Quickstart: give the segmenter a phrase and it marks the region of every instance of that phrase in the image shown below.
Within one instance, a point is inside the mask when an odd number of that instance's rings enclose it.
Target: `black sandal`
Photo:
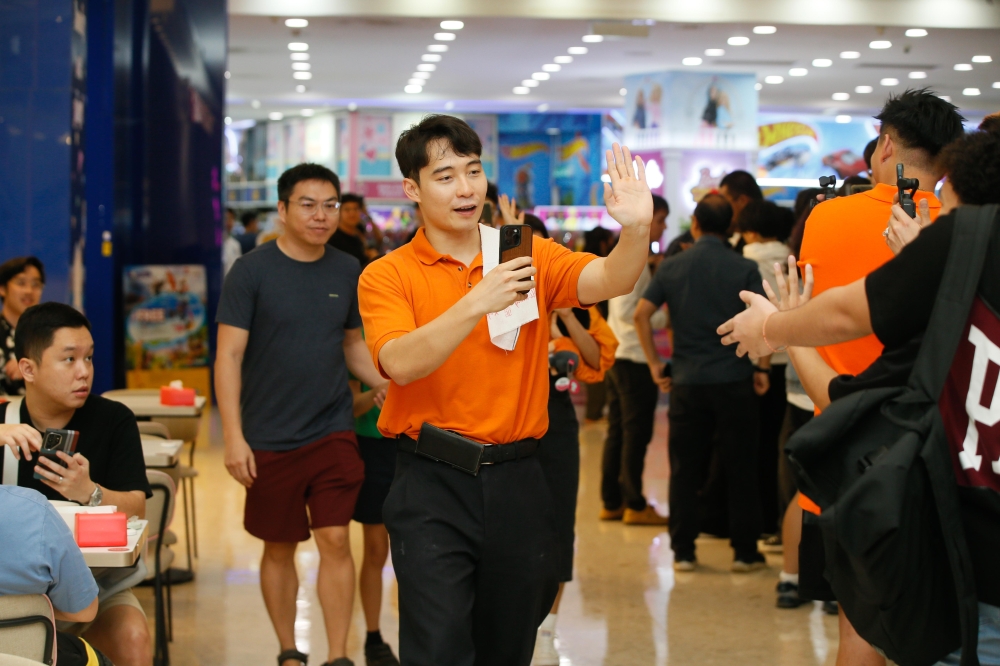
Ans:
[[[277,658],[278,662],[278,666],[283,666],[284,661],[293,659],[299,661],[304,666],[306,666],[308,662],[308,655],[301,652],[295,649],[289,649],[280,653]]]

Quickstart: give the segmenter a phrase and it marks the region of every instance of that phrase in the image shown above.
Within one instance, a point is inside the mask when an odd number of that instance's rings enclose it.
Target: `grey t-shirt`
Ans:
[[[764,295],[758,264],[739,255],[721,239],[713,236],[702,236],[691,248],[662,262],[643,297],[657,306],[667,303],[674,334],[673,339],[672,380],[675,385],[697,385],[733,382],[751,378],[752,366],[747,357],[738,358],[733,347],[723,346],[716,328],[746,308],[739,296],[740,291],[747,290]]]
[[[315,441],[331,433],[354,429],[353,402],[342,345],[345,329],[361,328],[357,294],[360,265],[356,258],[327,245],[323,258],[314,262],[301,262],[287,257],[272,240],[238,259],[226,277],[217,313],[217,322],[250,331],[242,365],[241,410],[244,437],[254,450],[290,450]]]

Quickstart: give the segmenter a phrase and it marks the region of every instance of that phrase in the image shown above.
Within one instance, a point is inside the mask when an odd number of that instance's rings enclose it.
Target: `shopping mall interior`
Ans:
[[[479,137],[483,175],[501,196],[501,205],[478,198],[481,221],[491,225],[509,200],[538,219],[557,245],[606,255],[624,225],[605,203],[613,145],[628,145],[651,192],[669,204],[662,235],[649,240],[652,261],[692,230],[694,208],[733,172],[749,172],[765,199],[788,211],[825,176],[843,195],[870,189],[871,156],[885,102],[921,88],[957,107],[966,133],[1000,110],[1000,6],[989,0],[787,0],[485,2],[464,0],[405,3],[383,0],[22,0],[0,4],[0,262],[34,256],[44,268],[34,301],[65,303],[86,315],[94,345],[90,392],[126,404],[137,418],[150,480],[164,478],[145,506],[155,533],[130,528],[131,561],[90,567],[146,567],[132,590],[147,620],[149,660],[120,656],[114,663],[240,666],[272,663],[281,650],[296,649],[317,665],[327,660],[330,573],[321,568],[321,545],[311,538],[295,551],[294,646],[278,636],[261,592],[264,542],[244,527],[245,489],[234,479],[217,388],[223,327],[226,273],[285,231],[288,194],[279,195],[279,176],[302,162],[321,165],[339,176],[340,217],[345,219],[352,193],[363,265],[375,266],[403,250],[423,221],[396,156],[399,137],[429,114],[455,115]],[[624,387],[572,379],[571,398],[580,430],[572,570],[542,647],[530,655],[533,666],[879,665],[887,662],[873,652],[841,650],[845,619],[821,599],[776,605],[775,587],[787,580],[780,521],[789,498],[765,513],[758,546],[767,563],[739,572],[730,549],[725,492],[711,486],[724,472],[711,471],[702,490],[697,567],[678,567],[671,543],[670,395],[652,385],[653,431],[637,473],[650,513],[631,521],[607,514],[609,423],[621,430]],[[401,606],[391,546],[376,588],[351,592],[345,656],[331,646],[329,664],[399,664],[371,656],[372,626],[403,664],[424,664],[400,646]],[[355,571],[363,573],[370,525],[352,521],[347,530]],[[765,480],[777,505],[777,438]],[[4,589],[0,573],[0,665],[6,660]],[[674,337],[658,328],[654,351],[669,359]],[[309,377],[295,390],[312,394],[328,377]],[[4,281],[40,272],[21,263]],[[0,400],[25,393],[0,382]],[[15,288],[2,283],[6,316]],[[362,603],[376,595],[375,621]],[[649,382],[642,350],[636,347],[643,380]],[[454,664],[496,664],[483,656]],[[265,383],[287,384],[280,369]],[[13,350],[16,320],[6,322]],[[469,367],[467,378],[492,369]]]

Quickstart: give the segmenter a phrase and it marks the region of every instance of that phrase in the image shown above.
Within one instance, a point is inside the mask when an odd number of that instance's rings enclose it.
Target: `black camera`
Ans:
[[[900,207],[912,218],[916,218],[916,205],[913,196],[919,187],[919,180],[914,178],[904,178],[904,166],[901,162],[896,165],[898,197]]]
[[[505,236],[506,245],[509,247],[516,247],[520,245],[521,235],[521,229],[517,226],[508,226],[503,229]]]
[[[837,178],[834,174],[829,176],[824,176],[819,178],[819,185],[822,190],[823,200],[828,201],[837,197],[836,190],[836,184]],[[815,196],[810,202],[809,206],[810,210],[820,202]]]

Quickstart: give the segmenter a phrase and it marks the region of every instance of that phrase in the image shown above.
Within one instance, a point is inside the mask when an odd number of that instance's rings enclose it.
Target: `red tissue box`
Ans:
[[[127,531],[127,516],[122,512],[114,513],[79,513],[75,514],[76,540],[79,547],[117,547],[126,546],[128,542]]]
[[[194,406],[196,393],[194,388],[178,388],[167,386],[163,386],[160,390],[160,401],[162,405],[175,406]]]

